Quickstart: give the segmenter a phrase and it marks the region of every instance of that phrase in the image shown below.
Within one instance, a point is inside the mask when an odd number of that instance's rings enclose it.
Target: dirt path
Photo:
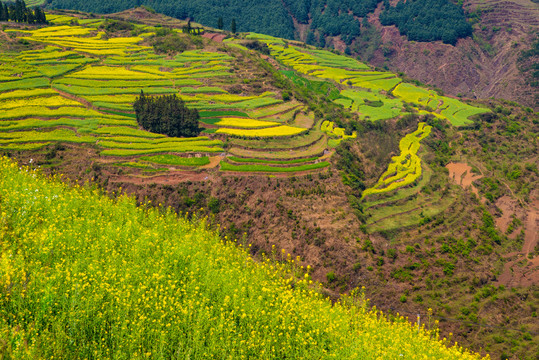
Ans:
[[[222,160],[224,160],[225,157],[220,155],[218,156],[209,157],[210,163],[206,165],[199,167],[199,169],[208,169],[217,168]]]
[[[93,110],[97,110],[97,108],[91,103],[83,98],[68,93],[57,89],[55,88],[53,88],[58,94],[69,99],[76,101],[80,103],[88,108]]]

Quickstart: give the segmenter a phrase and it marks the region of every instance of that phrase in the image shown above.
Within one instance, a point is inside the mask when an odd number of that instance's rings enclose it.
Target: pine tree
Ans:
[[[18,22],[23,22],[24,20],[24,11],[23,2],[20,0],[16,0],[15,5],[15,21]]]
[[[0,21],[8,21],[8,17],[6,11],[4,7],[4,3],[3,5],[1,1],[0,4]]]
[[[232,33],[236,33],[237,28],[235,19],[232,19],[231,26],[231,31]]]
[[[221,17],[219,17],[217,23],[217,28],[221,30],[222,30],[224,26],[223,23],[223,18]]]

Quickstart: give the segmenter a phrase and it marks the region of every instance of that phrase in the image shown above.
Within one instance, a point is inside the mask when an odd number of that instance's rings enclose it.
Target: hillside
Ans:
[[[186,357],[203,358],[220,357],[224,353],[233,358],[262,358],[266,359],[297,358],[375,359],[381,356],[413,358],[417,356],[440,359],[479,359],[477,355],[468,353],[456,346],[447,347],[447,341],[438,339],[435,331],[413,328],[402,318],[386,319],[381,312],[368,307],[364,295],[351,296],[334,305],[318,293],[306,271],[284,254],[272,254],[280,262],[255,263],[245,251],[232,242],[222,242],[217,233],[207,230],[203,219],[190,222],[165,209],[143,209],[127,196],[112,200],[88,188],[70,188],[56,179],[47,179],[29,168],[20,169],[16,163],[0,157],[1,260],[0,327],[4,343],[0,353],[5,358],[160,358]]]
[[[397,312],[415,322],[417,316],[439,321],[440,333],[478,351],[491,353],[495,357],[534,358],[539,330],[536,320],[539,247],[537,243],[538,191],[538,115],[531,109],[503,100],[457,99],[401,75],[376,69],[355,59],[298,42],[255,33],[232,34],[191,23],[193,35],[181,31],[188,23],[139,8],[104,17],[74,12],[48,13],[49,28],[6,23],[0,35],[3,48],[0,71],[0,151],[44,172],[62,174],[67,181],[81,184],[86,182],[113,195],[119,191],[134,195],[139,203],[169,206],[189,217],[206,218],[223,239],[239,239],[259,261],[283,248],[304,267],[310,266],[310,277],[325,284],[321,292],[335,300],[357,287],[366,286],[365,293],[377,307],[394,316]],[[203,132],[195,138],[170,137],[145,131],[138,126],[132,105],[141,91],[152,96],[175,94],[199,114]]]
[[[529,50],[537,36],[539,21],[539,6],[530,0],[488,1],[465,0],[460,7],[448,0],[422,0],[405,5],[394,13],[398,16],[390,16],[390,8],[397,5],[397,1],[363,1],[359,2],[326,0],[310,1],[297,0],[256,2],[247,0],[227,2],[199,0],[190,2],[153,0],[141,1],[129,0],[109,2],[91,2],[76,0],[52,0],[50,7],[64,9],[75,9],[100,13],[110,13],[122,11],[141,4],[149,5],[160,12],[181,19],[190,18],[206,26],[217,27],[221,17],[224,30],[229,30],[233,18],[236,22],[238,31],[252,31],[290,39],[302,40],[309,44],[346,51],[374,64],[435,86],[454,96],[459,94],[474,98],[501,98],[519,102],[538,111],[537,84],[530,80],[535,74],[522,70],[526,67],[517,61],[523,52]],[[428,22],[418,26],[414,19],[418,17]],[[533,60],[534,65],[539,61],[536,55]]]
[[[452,95],[462,94],[467,97],[478,98],[488,98],[493,97],[516,101],[538,110],[537,84],[532,85],[533,73],[522,71],[524,65],[518,60],[522,53],[530,49],[536,40],[539,29],[539,6],[529,0],[481,2],[472,0],[464,2],[464,7],[475,23],[473,37],[460,39],[454,47],[440,42],[423,43],[410,41],[393,26],[382,26],[377,17],[381,10],[380,8],[369,18],[369,22],[375,27],[380,35],[380,49],[369,55],[371,62],[381,67],[386,65],[393,71],[400,71],[417,80],[437,86]],[[535,63],[539,62],[537,55],[533,58]]]

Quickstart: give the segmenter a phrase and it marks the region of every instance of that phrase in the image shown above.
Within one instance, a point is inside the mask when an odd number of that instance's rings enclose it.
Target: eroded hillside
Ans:
[[[475,14],[476,20],[473,38],[460,39],[455,46],[435,42],[427,43],[409,41],[393,26],[385,27],[380,24],[378,17],[382,5],[369,17],[369,21],[379,30],[383,44],[370,61],[379,66],[387,65],[392,71],[401,71],[410,77],[438,87],[452,95],[460,94],[473,98],[488,98],[493,97],[516,101],[538,110],[537,86],[531,86],[529,82],[531,73],[521,73],[518,60],[521,53],[530,49],[536,38],[539,27],[539,5],[528,0],[492,1],[472,1],[464,1],[464,8],[470,13]]]

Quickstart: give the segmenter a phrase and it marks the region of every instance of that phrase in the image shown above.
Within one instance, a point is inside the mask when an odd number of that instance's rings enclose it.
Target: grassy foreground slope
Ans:
[[[203,221],[194,224],[166,210],[138,208],[132,198],[122,196],[114,200],[84,188],[71,188],[54,178],[46,178],[3,157],[0,164],[0,335],[3,340],[0,354],[9,358],[112,358],[117,359],[222,358],[225,353],[230,358],[357,359],[394,358],[417,359],[475,359],[480,357],[469,353],[456,346],[449,348],[431,332],[419,331],[402,319],[388,321],[377,309],[368,309],[364,297],[349,297],[334,305],[313,290],[308,275],[293,277],[290,269],[301,272],[289,258],[282,262],[256,263],[233,242],[223,243],[217,234],[206,229]]]

